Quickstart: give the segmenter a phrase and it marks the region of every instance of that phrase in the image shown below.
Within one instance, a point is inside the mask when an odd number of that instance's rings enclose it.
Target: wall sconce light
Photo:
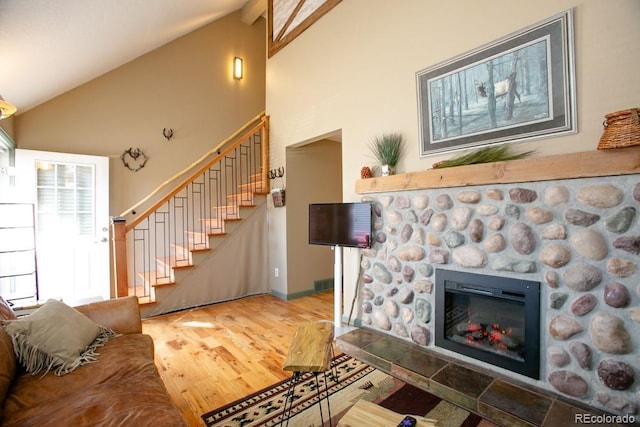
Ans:
[[[239,80],[243,78],[243,59],[239,57],[234,57],[233,64],[233,78]]]

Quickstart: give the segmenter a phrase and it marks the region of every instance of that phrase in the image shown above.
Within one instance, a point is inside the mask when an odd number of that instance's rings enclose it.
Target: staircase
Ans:
[[[261,114],[182,173],[187,178],[170,180],[145,199],[112,221],[113,227],[114,265],[117,296],[137,295],[144,316],[215,302],[211,290],[193,287],[221,286],[210,279],[188,280],[194,269],[200,269],[199,274],[214,275],[208,271],[216,261],[213,252],[226,245],[252,216],[255,228],[266,222],[266,196],[269,192],[267,175],[268,163],[268,117]],[[232,293],[221,292],[224,299],[234,298]]]

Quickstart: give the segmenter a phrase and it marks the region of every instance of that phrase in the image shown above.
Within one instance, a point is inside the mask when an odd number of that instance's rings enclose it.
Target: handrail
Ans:
[[[161,206],[186,187],[197,177],[235,148],[239,144],[245,140],[250,136],[265,126],[268,121],[268,116],[262,115],[246,125],[238,132],[226,140],[190,166],[187,170],[200,162],[214,151],[234,140],[234,142],[202,166],[196,170],[171,191],[144,211],[135,219],[126,225],[127,232],[134,228]],[[139,206],[160,190],[164,186],[181,174],[185,173],[185,169],[175,177],[165,182],[152,193],[136,205]],[[261,120],[256,124],[238,137],[238,133],[244,130],[257,119]],[[266,176],[266,171],[263,169],[262,174]],[[130,211],[135,210],[135,205]]]
[[[246,137],[248,128],[255,129],[269,119],[265,117],[265,112],[262,112],[251,119],[244,125],[230,136],[228,137],[215,147],[207,152],[197,160],[161,184],[147,196],[123,212],[118,216],[125,217],[134,211],[158,193],[165,187],[182,175],[188,172],[194,167],[208,157],[217,152],[226,145],[235,140],[237,144],[244,139],[238,137],[241,133],[243,137]],[[182,189],[190,180],[186,179],[178,186]],[[213,159],[206,164],[209,166],[214,163],[216,159]],[[171,196],[167,196],[164,201],[168,200]],[[259,125],[253,125],[258,121],[259,121]],[[148,208],[145,213],[150,210]],[[206,169],[206,166],[201,169]]]
[[[209,237],[226,233],[225,222],[241,220],[241,208],[253,207],[254,194],[269,194],[268,168],[269,164],[269,117],[261,113],[186,169],[162,184],[148,196],[118,217],[112,218],[113,256],[117,296],[133,294],[153,303],[155,297],[155,286],[172,284],[174,277],[174,269],[192,266],[192,253],[211,249]],[[129,215],[132,221],[126,220],[125,215]],[[135,209],[143,210],[137,215]]]

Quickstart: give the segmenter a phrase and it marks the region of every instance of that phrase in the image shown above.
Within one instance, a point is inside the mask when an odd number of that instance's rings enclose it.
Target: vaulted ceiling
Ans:
[[[261,16],[268,16],[268,55],[273,56],[342,0],[0,0],[0,96],[18,108],[18,115],[73,88],[89,81],[232,12],[242,9],[241,20],[250,25]]]
[[[0,0],[0,94],[18,108],[18,114],[122,65],[177,38],[241,8],[243,21],[250,24],[266,11],[266,0],[22,0]]]

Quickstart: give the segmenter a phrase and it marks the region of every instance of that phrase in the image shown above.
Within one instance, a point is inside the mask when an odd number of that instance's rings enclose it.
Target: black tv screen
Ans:
[[[372,216],[371,203],[321,203],[309,205],[309,244],[349,247],[371,248]]]

